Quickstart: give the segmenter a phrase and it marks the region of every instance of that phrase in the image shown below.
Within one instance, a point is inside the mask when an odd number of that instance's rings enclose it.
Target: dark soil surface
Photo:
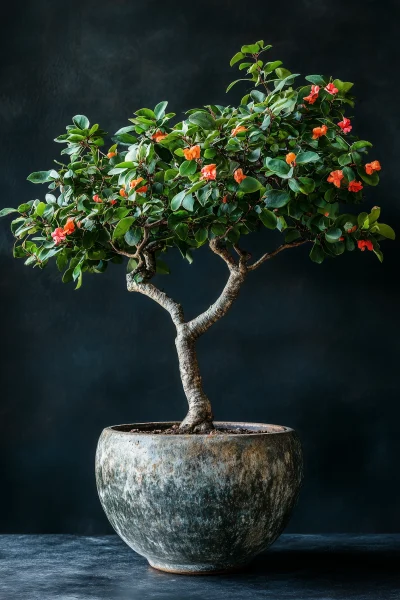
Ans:
[[[184,429],[180,429],[178,425],[173,425],[172,427],[165,429],[131,429],[130,432],[135,434],[152,435],[158,434],[163,435],[187,435],[188,433],[191,435],[205,435],[212,436],[221,435],[244,434],[248,434],[271,433],[271,431],[265,430],[252,430],[244,428],[236,428],[232,429],[226,428],[216,428],[206,432],[189,432]]]

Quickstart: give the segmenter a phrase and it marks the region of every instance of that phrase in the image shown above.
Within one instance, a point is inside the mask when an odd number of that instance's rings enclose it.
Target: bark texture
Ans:
[[[197,339],[203,334],[216,322],[226,314],[238,296],[239,292],[248,272],[254,270],[261,264],[285,249],[305,243],[304,240],[290,244],[285,244],[273,251],[264,255],[252,265],[247,264],[251,256],[235,247],[239,259],[235,260],[217,238],[210,242],[210,249],[224,260],[229,270],[229,278],[222,292],[216,301],[205,311],[189,322],[185,322],[183,309],[181,305],[151,283],[135,283],[134,274],[127,274],[127,291],[138,292],[151,298],[169,312],[177,331],[176,344],[181,379],[189,407],[188,413],[180,427],[190,431],[206,431],[213,428],[213,416],[210,402],[203,389],[201,377],[195,347]]]

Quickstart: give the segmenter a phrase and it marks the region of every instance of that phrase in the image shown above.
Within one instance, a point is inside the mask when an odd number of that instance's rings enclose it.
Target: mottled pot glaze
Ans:
[[[216,423],[217,427],[246,428],[254,431],[267,430],[271,433],[214,435],[159,435],[128,433],[131,428],[149,429],[170,427],[173,423],[148,423],[112,426],[104,429],[99,440],[96,457],[96,480],[101,503],[110,522],[122,539],[137,552],[146,557],[151,566],[165,571],[194,574],[226,571],[244,566],[256,555],[266,549],[280,534],[287,523],[297,498],[302,478],[302,455],[300,443],[295,432],[291,428],[255,423]]]

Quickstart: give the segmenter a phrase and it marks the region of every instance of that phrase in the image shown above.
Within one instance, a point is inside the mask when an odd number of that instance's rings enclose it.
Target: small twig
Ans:
[[[300,241],[284,244],[280,246],[273,251],[264,254],[261,258],[251,265],[248,265],[247,268],[248,271],[252,271],[259,267],[263,262],[272,258],[282,251],[286,249],[299,246],[309,242],[309,240],[300,240]]]

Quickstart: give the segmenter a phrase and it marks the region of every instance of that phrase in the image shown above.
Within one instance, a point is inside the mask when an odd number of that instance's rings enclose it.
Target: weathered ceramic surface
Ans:
[[[216,423],[225,427],[244,427],[257,431],[266,429],[272,433],[224,435],[145,435],[129,433],[132,428],[150,429],[168,427],[174,423],[153,424],[155,423],[114,426],[104,429],[99,440],[96,457],[96,480],[101,503],[114,529],[129,546],[148,559],[149,563],[156,568],[179,573],[200,573],[230,570],[245,565],[256,555],[268,547],[280,534],[287,523],[297,498],[302,478],[302,456],[300,443],[296,434],[292,429],[272,425],[241,423]]]

